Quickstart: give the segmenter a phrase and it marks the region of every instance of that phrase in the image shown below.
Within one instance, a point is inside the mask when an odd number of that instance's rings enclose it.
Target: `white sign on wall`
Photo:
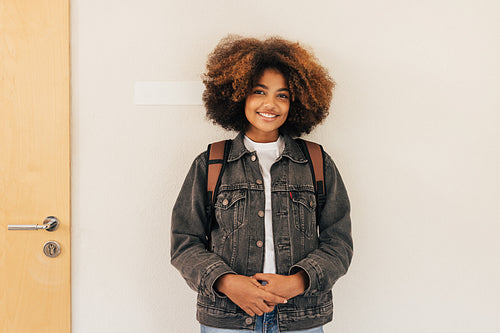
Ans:
[[[202,94],[205,87],[201,81],[136,81],[134,89],[134,103],[137,105],[203,105],[202,98]]]

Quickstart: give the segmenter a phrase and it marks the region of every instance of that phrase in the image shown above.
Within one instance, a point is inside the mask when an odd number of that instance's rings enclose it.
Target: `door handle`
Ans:
[[[49,216],[44,220],[42,225],[34,224],[36,225],[8,225],[8,230],[46,230],[51,232],[56,230],[57,229],[59,225],[59,221],[56,217],[52,216]]]

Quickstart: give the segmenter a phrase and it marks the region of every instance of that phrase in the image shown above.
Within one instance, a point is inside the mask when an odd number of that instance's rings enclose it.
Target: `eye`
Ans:
[[[253,91],[253,94],[257,94],[262,95],[264,94],[264,91],[260,89],[257,89]]]
[[[289,96],[286,94],[280,94],[279,93],[278,98],[285,99],[289,99]]]

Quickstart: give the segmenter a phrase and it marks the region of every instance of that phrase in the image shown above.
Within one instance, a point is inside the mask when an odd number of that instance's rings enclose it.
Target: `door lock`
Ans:
[[[57,257],[61,252],[61,248],[59,244],[57,242],[53,241],[49,241],[44,244],[43,249],[44,254],[48,257],[53,258]]]

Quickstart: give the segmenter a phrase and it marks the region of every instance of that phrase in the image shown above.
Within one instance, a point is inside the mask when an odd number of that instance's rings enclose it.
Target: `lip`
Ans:
[[[279,118],[279,115],[275,113],[272,112],[262,111],[261,112],[257,111],[257,116],[258,114],[259,119],[261,119],[265,121],[273,121]],[[274,117],[267,117],[261,114],[273,115],[272,116]]]

